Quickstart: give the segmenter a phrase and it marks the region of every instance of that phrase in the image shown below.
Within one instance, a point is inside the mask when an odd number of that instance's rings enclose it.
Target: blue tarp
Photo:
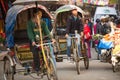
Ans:
[[[22,5],[17,5],[12,7],[8,10],[5,22],[5,26],[6,36],[7,46],[11,48],[12,47],[14,46],[14,39],[13,34],[14,28],[16,21],[17,14],[18,14],[20,10],[24,8],[24,6]]]
[[[16,22],[17,15],[22,11],[27,10],[27,9],[37,7],[34,5],[15,5],[13,6],[8,10],[5,22],[6,24],[5,25],[6,37],[7,47],[12,48],[10,47],[14,47],[14,39],[13,32],[14,34],[14,29]],[[38,5],[38,8],[42,8],[46,13],[47,11],[47,13],[50,17],[51,19],[51,17],[44,6],[40,5]]]

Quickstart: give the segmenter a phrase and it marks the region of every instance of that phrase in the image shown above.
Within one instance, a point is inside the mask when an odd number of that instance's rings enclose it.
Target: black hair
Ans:
[[[100,19],[96,19],[96,23],[99,23],[100,21]]]
[[[39,10],[37,9],[39,8],[34,8],[33,11],[34,16]]]

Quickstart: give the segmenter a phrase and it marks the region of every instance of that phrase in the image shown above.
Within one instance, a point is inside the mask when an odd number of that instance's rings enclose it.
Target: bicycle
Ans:
[[[77,74],[80,74],[80,60],[82,60],[83,58],[85,67],[87,70],[89,67],[89,59],[88,59],[86,51],[83,51],[86,53],[82,53],[81,49],[82,49],[80,45],[80,49],[78,48],[79,46],[77,43],[77,38],[75,34],[72,34],[70,38],[71,38],[72,47],[73,55],[73,61],[75,62],[77,71]],[[81,56],[80,54],[81,52]]]

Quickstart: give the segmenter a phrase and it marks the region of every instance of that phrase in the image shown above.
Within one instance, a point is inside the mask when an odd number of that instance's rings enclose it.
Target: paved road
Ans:
[[[81,63],[81,74],[79,75],[78,76],[75,68],[75,64],[73,63],[68,63],[67,60],[65,60],[62,62],[57,63],[57,68],[58,72],[57,70],[59,80],[120,80],[120,71],[119,71],[115,73],[112,72],[112,69],[111,64],[107,63],[100,62],[99,60],[93,60],[96,58],[94,55],[90,61],[90,66],[88,70],[85,70],[84,65],[82,60]],[[34,79],[29,76],[24,76],[21,72],[20,74],[16,74],[15,76],[15,80],[35,80],[35,79]],[[3,71],[2,67],[0,69],[1,69],[0,72],[0,80],[4,80],[2,78],[2,69]],[[45,77],[41,80],[47,80],[47,78]],[[0,63],[1,66],[2,66],[2,63]],[[94,54],[95,56],[95,53],[91,53]],[[39,80],[37,78],[36,80]]]
[[[90,68],[87,70],[85,70],[83,63],[83,61],[81,61],[81,74],[79,75],[78,76],[75,68],[75,64],[73,63],[68,63],[65,59],[64,62],[61,62],[57,63],[58,76],[59,80],[89,80],[87,79],[92,80],[120,80],[120,71],[119,71],[115,73],[112,72],[112,69],[111,64],[107,63],[103,63],[97,60],[90,60]],[[15,76],[15,80],[36,80],[34,79],[29,76],[23,76],[23,74],[19,73],[21,74],[16,74]],[[42,80],[47,80],[45,76]],[[0,80],[4,80],[2,79],[0,79]]]

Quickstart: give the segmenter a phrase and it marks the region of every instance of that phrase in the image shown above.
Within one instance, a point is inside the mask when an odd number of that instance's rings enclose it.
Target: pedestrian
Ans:
[[[102,22],[102,26],[101,31],[103,36],[104,35],[109,34],[111,31],[111,26],[109,22],[109,16],[107,15],[105,16],[104,17],[104,18]]]
[[[97,34],[99,34],[103,36],[110,33],[111,31],[111,27],[109,23],[109,16],[107,14],[106,16],[102,16],[101,18],[101,22],[97,25]],[[98,49],[98,59],[100,59],[100,61],[104,61],[102,57],[102,51],[101,50],[103,49],[99,48]],[[100,41],[99,39],[98,46],[99,46]]]
[[[50,34],[50,32],[46,24],[42,19],[41,21],[42,16],[42,12],[37,10],[38,9],[34,9],[33,13],[33,17],[28,21],[27,26],[27,32],[30,43],[30,49],[33,54],[33,58],[34,66],[36,72],[39,73],[40,69],[40,63],[39,52],[42,53],[42,51],[37,48],[36,45],[40,43],[40,39],[41,35],[40,37],[39,27],[39,23],[41,25],[42,33],[42,37],[45,38],[43,37],[48,36],[49,39],[52,39],[52,41],[55,41]],[[40,18],[40,22],[38,22],[39,20]]]
[[[109,33],[114,34],[116,27],[115,23],[114,22],[114,17],[109,17],[109,23],[111,28],[111,32]]]
[[[86,46],[87,52],[88,57],[91,58],[91,54],[90,45],[91,35],[91,31],[89,25],[88,26],[89,19],[85,19],[84,28],[84,37]]]
[[[90,28],[90,34],[93,35],[93,23],[91,18],[89,18],[88,21],[88,25]],[[93,46],[93,42],[91,38],[90,43],[90,47],[92,47]]]
[[[68,58],[69,61],[71,56],[71,50],[70,52],[71,48],[71,41],[70,37],[71,37],[73,33],[74,35],[76,30],[77,31],[79,35],[77,38],[78,38],[77,42],[78,46],[79,54],[81,54],[80,51],[80,40],[79,42],[80,38],[80,35],[83,36],[83,26],[81,18],[78,14],[78,12],[76,8],[73,8],[71,11],[72,14],[68,17],[67,22],[67,26],[66,33],[65,37],[67,38],[67,53],[66,51]]]
[[[94,26],[94,35],[101,33],[102,32],[96,29],[99,29],[101,27],[101,23],[100,19],[96,19],[96,24]],[[97,59],[99,59],[99,57],[100,52],[99,51],[101,50],[98,50],[97,46],[99,42],[99,40],[94,40],[94,46],[97,53],[99,53],[97,56]]]

